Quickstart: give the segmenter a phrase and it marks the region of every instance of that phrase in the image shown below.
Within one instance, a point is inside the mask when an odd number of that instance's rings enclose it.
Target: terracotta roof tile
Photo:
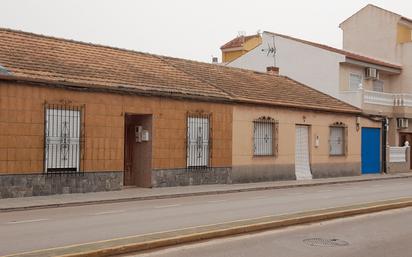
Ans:
[[[233,98],[238,100],[256,103],[258,102],[268,104],[323,110],[334,111],[361,112],[358,108],[352,106],[332,97],[284,76],[278,76],[242,69],[204,63],[174,58],[164,58],[175,67],[203,81],[206,81],[233,96]]]
[[[257,37],[257,35],[252,35],[248,36],[239,36],[233,39],[222,46],[221,47],[220,49],[227,49],[239,47],[242,47],[244,43],[248,40],[252,38]]]
[[[128,89],[133,88],[146,92],[161,92],[181,94],[187,96],[203,96],[232,101],[295,107],[329,111],[359,113],[359,109],[290,79],[241,69],[174,58],[166,57],[109,47],[49,37],[23,32],[5,29],[0,29],[0,65],[12,73],[11,77],[16,76],[36,80],[45,80],[56,83],[60,82],[91,87],[95,86],[116,87],[123,85]]]
[[[202,96],[208,96],[228,98],[227,94],[204,82],[200,81],[169,65],[157,56],[149,54],[103,46],[60,39],[7,29],[0,29],[0,64],[14,75],[30,78],[88,84],[110,86],[126,85],[149,91],[163,91]]]

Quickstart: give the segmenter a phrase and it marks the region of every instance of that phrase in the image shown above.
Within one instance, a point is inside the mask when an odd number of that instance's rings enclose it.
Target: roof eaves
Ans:
[[[301,105],[285,103],[277,102],[278,103],[260,100],[256,100],[245,98],[237,98],[233,101],[240,103],[245,103],[261,105],[268,106],[283,107],[290,108],[294,108],[302,110],[310,110],[336,113],[358,114],[361,114],[362,112],[361,110],[355,107],[350,109],[337,108],[323,107],[317,106]]]
[[[51,86],[55,88],[62,88],[76,90],[97,91],[119,93],[124,93],[140,95],[145,96],[156,96],[174,98],[180,98],[201,100],[208,101],[225,102],[229,102],[233,100],[228,97],[212,96],[198,94],[190,94],[182,92],[178,92],[163,90],[156,90],[152,88],[148,89],[141,89],[133,86],[123,85],[110,86],[98,84],[86,83],[78,83],[66,81],[59,81],[44,79],[31,78],[20,76],[10,75],[6,75],[0,74],[0,81],[10,81],[20,83],[38,84],[42,85]]]

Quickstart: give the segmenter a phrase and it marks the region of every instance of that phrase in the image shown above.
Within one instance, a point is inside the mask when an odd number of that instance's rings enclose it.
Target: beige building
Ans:
[[[412,116],[412,20],[392,12],[373,5],[369,4],[350,17],[340,24],[343,34],[343,49],[375,57],[399,65],[402,71],[397,74],[387,73],[378,69],[375,78],[369,86],[372,86],[373,94],[369,94],[368,105],[365,109],[369,112],[378,114],[389,119],[388,143],[392,146],[402,146],[407,141],[411,142],[412,138],[412,126],[408,124]],[[378,84],[374,90],[375,84]]]
[[[374,173],[410,170],[408,149],[404,146],[406,141],[412,142],[412,126],[408,123],[412,115],[412,89],[410,81],[412,81],[412,20],[372,5],[368,5],[345,21],[339,26],[343,29],[344,49],[339,49],[325,45],[281,34],[265,31],[260,35],[240,36],[221,46],[223,65],[264,72],[268,66],[276,65],[279,74],[287,76],[322,92],[346,102],[361,109],[363,114],[382,123],[381,127],[374,130],[360,128],[365,136],[361,138],[365,143],[361,145],[363,173]],[[242,55],[238,55],[227,58],[232,50],[239,54],[238,47],[243,49]],[[257,37],[261,36],[261,40],[251,40]],[[246,50],[245,44],[249,46]]]
[[[174,66],[205,81],[210,81],[236,99],[240,99],[246,103],[236,102],[233,106],[232,172],[231,177],[232,182],[245,182],[286,179],[308,179],[312,178],[357,175],[361,175],[361,128],[380,129],[381,123],[362,116],[361,110],[302,84],[286,77],[247,70],[216,66],[212,66],[208,64],[171,59]],[[273,69],[269,69],[269,73],[273,73]]]

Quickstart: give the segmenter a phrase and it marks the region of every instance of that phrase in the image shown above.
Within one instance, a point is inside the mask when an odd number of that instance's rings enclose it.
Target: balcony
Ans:
[[[363,89],[355,91],[344,91],[340,92],[340,99],[362,109],[364,112],[372,114],[381,115],[401,117],[412,118],[412,94],[404,93],[392,93],[380,92]]]

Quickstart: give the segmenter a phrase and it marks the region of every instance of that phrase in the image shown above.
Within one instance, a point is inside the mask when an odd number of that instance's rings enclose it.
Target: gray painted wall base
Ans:
[[[53,175],[37,174],[0,175],[0,198],[6,198],[23,197],[72,193],[81,193],[103,191],[121,190],[123,182],[123,171],[119,172],[87,172],[80,174],[57,174]]]
[[[319,178],[345,177],[346,176],[357,176],[361,175],[361,163],[359,162],[356,162],[352,163],[333,163],[327,164],[329,163],[321,164],[312,164],[311,167],[312,175],[314,179]]]
[[[290,180],[295,180],[296,178],[295,173],[295,169],[294,165],[247,165],[243,166],[233,166],[231,174],[231,179],[233,183],[243,183],[260,182],[267,181]]]
[[[123,183],[123,171],[115,172],[86,172],[78,175],[70,174],[55,175],[33,174],[9,175],[0,175],[0,198],[8,198],[73,193],[80,193],[104,191],[121,190]],[[217,168],[199,169],[182,169],[152,170],[152,176],[151,178],[153,187],[163,187],[197,185],[208,184],[223,184],[289,180],[296,180],[294,163],[288,165],[254,165]],[[361,164],[357,162],[356,163],[328,164],[312,164],[311,167],[313,178],[323,178],[361,175],[360,169]]]
[[[192,185],[211,184],[231,184],[230,176],[230,172],[231,168],[208,168],[206,169],[179,169],[157,170],[152,170],[152,187],[161,187],[184,186]]]

